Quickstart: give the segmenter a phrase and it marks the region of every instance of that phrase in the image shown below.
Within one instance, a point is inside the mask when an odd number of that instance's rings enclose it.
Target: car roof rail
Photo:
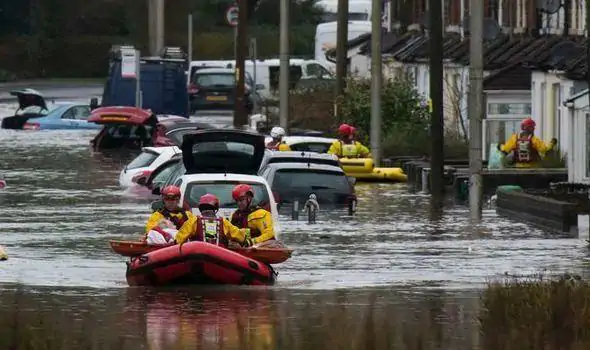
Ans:
[[[315,157],[295,156],[281,156],[277,157],[270,157],[267,164],[288,163],[304,163],[317,164],[332,165],[340,167],[339,161],[335,159]]]

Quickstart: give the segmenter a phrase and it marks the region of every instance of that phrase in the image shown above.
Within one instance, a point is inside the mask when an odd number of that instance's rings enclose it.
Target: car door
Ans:
[[[73,121],[76,128],[83,129],[93,129],[97,127],[95,123],[89,123],[87,120],[91,114],[91,110],[89,106],[85,106],[81,105],[82,106],[76,106],[72,107],[74,117]]]
[[[73,129],[77,128],[77,123],[76,125],[75,118],[74,107],[69,107],[66,111],[62,113],[61,118],[60,126],[66,129]]]

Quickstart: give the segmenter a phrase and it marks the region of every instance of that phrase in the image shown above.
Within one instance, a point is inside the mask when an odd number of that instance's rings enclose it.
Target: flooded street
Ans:
[[[403,184],[375,184],[357,185],[358,213],[353,217],[321,211],[316,225],[307,224],[304,215],[298,223],[282,216],[280,239],[296,251],[291,259],[275,267],[279,273],[277,286],[270,288],[156,291],[128,288],[125,279],[125,259],[111,252],[108,239],[136,239],[142,231],[149,214],[149,199],[130,198],[118,187],[118,173],[132,156],[92,153],[88,143],[96,131],[66,131],[36,132],[0,130],[0,171],[9,185],[0,192],[0,245],[5,247],[10,259],[0,263],[0,314],[23,302],[26,306],[25,314],[39,311],[38,318],[58,307],[63,317],[55,327],[66,327],[72,314],[85,322],[99,324],[95,335],[104,334],[107,340],[99,348],[114,348],[133,343],[124,348],[164,348],[153,345],[180,341],[180,334],[189,338],[180,348],[238,337],[221,333],[234,331],[247,338],[267,336],[256,349],[271,348],[374,348],[361,346],[369,339],[380,344],[411,343],[423,335],[426,348],[454,349],[451,340],[459,337],[464,344],[471,344],[477,334],[474,318],[477,310],[477,290],[489,279],[506,273],[517,274],[570,271],[584,274],[588,248],[582,239],[547,238],[542,232],[525,225],[497,217],[494,210],[485,210],[483,224],[476,228],[469,221],[467,207],[448,204],[441,219],[432,217],[428,196],[409,193]],[[196,323],[216,325],[224,331],[219,334],[195,327]],[[0,115],[7,115],[13,107],[0,107]],[[156,329],[167,322],[172,330]],[[246,348],[224,342],[226,348]],[[17,286],[23,293],[12,293]],[[115,327],[117,332],[109,333],[110,327]],[[0,335],[0,342],[10,339]]]

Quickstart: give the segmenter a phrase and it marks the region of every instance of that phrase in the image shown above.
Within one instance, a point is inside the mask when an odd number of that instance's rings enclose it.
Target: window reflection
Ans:
[[[488,114],[505,115],[530,115],[532,111],[532,103],[488,103]]]

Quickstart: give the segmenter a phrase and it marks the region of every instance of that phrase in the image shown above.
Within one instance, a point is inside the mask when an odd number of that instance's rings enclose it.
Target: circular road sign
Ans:
[[[237,6],[230,6],[226,11],[225,15],[226,21],[229,25],[234,27],[237,26],[238,22],[238,13],[239,11]]]

